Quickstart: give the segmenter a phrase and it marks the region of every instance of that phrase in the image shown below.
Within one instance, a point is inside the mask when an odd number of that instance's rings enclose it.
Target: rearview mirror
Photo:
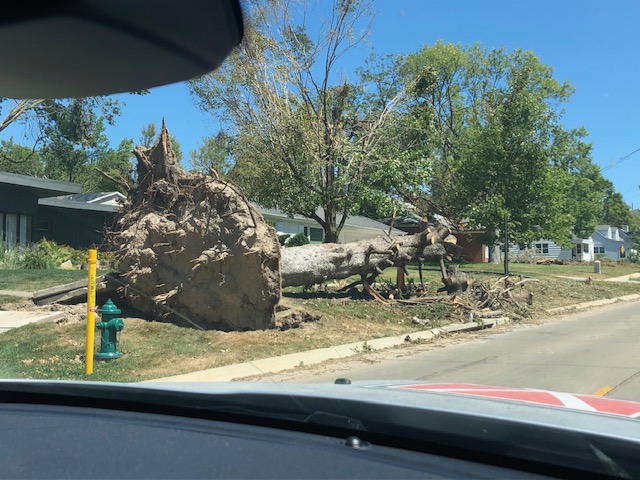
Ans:
[[[59,98],[92,96],[139,90],[185,80],[211,71],[218,67],[230,52],[242,40],[243,24],[239,0],[75,0],[23,0],[5,9],[0,20],[0,63],[2,71],[0,75],[0,97],[15,98]]]

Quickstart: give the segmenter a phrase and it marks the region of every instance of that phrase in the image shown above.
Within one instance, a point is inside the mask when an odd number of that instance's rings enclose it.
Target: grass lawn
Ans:
[[[95,362],[94,375],[85,377],[83,361],[85,330],[84,323],[48,323],[32,324],[0,334],[0,378],[35,378],[133,382],[205,369],[262,358],[426,329],[462,320],[461,316],[449,305],[438,303],[430,305],[412,306],[400,305],[388,306],[372,301],[341,298],[335,293],[304,293],[295,288],[285,289],[284,296],[288,303],[321,315],[320,321],[302,324],[302,328],[245,332],[199,331],[131,317],[133,313],[124,307],[125,328],[121,335],[120,349],[124,354],[123,358],[109,362]],[[544,311],[550,308],[603,298],[610,298],[631,293],[640,293],[640,282],[626,283],[602,282],[588,283],[559,278],[554,275],[578,276],[592,267],[579,265],[551,266],[513,264],[512,272],[538,278],[538,282],[527,283],[527,290],[534,294],[534,305],[517,312],[532,321],[548,315]],[[500,265],[484,265],[464,264],[460,269],[470,272],[475,281],[490,284],[499,279]],[[45,271],[40,273],[42,284],[48,286],[81,278],[85,272],[67,271]],[[439,269],[434,265],[428,265],[424,275],[427,291],[433,293],[441,285]],[[639,271],[626,267],[605,267],[605,271],[614,270],[616,276]],[[429,326],[416,325],[411,322],[414,316],[431,320]],[[27,282],[30,272],[20,271],[12,278]],[[382,276],[390,281],[395,280],[395,269],[391,269]],[[411,267],[409,276],[418,284],[417,268]],[[5,288],[17,289],[17,285],[6,281],[3,276]],[[57,272],[65,274],[58,278]]]
[[[635,264],[625,263],[620,265],[610,264],[602,265],[600,274],[595,274],[593,264],[587,263],[582,264],[578,262],[564,265],[544,265],[512,263],[509,266],[509,270],[512,275],[522,275],[530,277],[539,278],[547,276],[569,276],[585,278],[590,277],[595,280],[603,279],[631,274],[640,272],[640,266]],[[491,263],[479,264],[468,263],[460,265],[460,269],[466,272],[478,272],[498,274],[500,275],[504,272],[502,264],[489,264]]]
[[[35,291],[80,280],[87,277],[87,271],[83,270],[69,270],[53,269],[45,270],[23,269],[12,269],[8,270],[0,270],[0,290]],[[98,275],[100,275],[107,272],[99,272]]]
[[[125,354],[121,359],[108,362],[95,362],[93,376],[85,376],[82,356],[84,352],[85,326],[83,322],[70,324],[40,323],[32,324],[0,334],[0,378],[22,378],[61,379],[132,382],[188,372],[278,355],[421,330],[428,327],[411,324],[413,315],[426,316],[428,307],[383,307],[371,301],[320,298],[300,299],[288,298],[289,303],[295,303],[323,316],[318,322],[306,323],[300,328],[285,331],[273,330],[246,332],[199,331],[158,322],[151,322],[136,318],[124,318],[125,327],[121,334],[120,350]],[[443,315],[450,311],[449,306],[440,306]],[[452,320],[434,321],[434,327]]]
[[[601,274],[595,274],[593,264],[576,262],[564,265],[542,265],[532,264],[510,263],[509,270],[511,275],[522,275],[527,277],[540,278],[549,276],[590,277],[595,280],[603,279],[636,273],[640,273],[640,265],[628,263],[605,265],[601,266]],[[503,264],[485,263],[459,263],[459,269],[468,273],[484,273],[502,276],[504,269]],[[440,281],[440,269],[438,265],[430,263],[423,266],[423,278]],[[377,278],[395,282],[397,271],[393,268],[388,268]],[[418,277],[418,267],[410,264],[409,271],[412,276]]]

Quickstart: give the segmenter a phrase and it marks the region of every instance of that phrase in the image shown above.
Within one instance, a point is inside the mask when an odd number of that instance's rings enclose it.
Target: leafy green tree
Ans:
[[[56,105],[49,113],[48,124],[44,130],[45,138],[42,153],[46,160],[45,173],[48,177],[72,182],[81,181],[87,166],[96,161],[98,157],[107,147],[108,142],[104,132],[104,118],[100,116],[93,110],[86,107],[87,99],[75,99],[64,105]]]
[[[601,223],[615,226],[628,225],[632,222],[632,217],[630,207],[624,202],[622,194],[615,191],[612,183],[607,180],[608,184],[605,190],[605,197],[603,201],[601,219]]]
[[[0,171],[35,176],[42,176],[44,172],[44,164],[38,150],[14,143],[12,138],[9,140],[2,140],[0,143]]]
[[[152,122],[142,127],[141,133],[139,139],[139,145],[140,145],[146,148],[150,148],[156,142],[158,132],[155,123]]]
[[[371,2],[366,0],[334,0],[330,13],[317,32],[308,29],[305,20],[310,5],[300,0],[275,0],[268,2],[249,1],[245,39],[218,71],[190,82],[191,91],[203,110],[219,117],[234,139],[234,176],[251,198],[267,207],[279,208],[289,214],[300,214],[316,220],[324,229],[326,242],[336,242],[348,215],[358,211],[363,199],[369,197],[372,189],[371,174],[378,169],[375,165],[385,158],[381,147],[385,124],[399,98],[395,96],[385,103],[371,103],[366,95],[367,83],[348,81],[340,72],[346,53],[361,44],[367,34],[372,15]],[[324,212],[323,217],[315,213],[319,206]],[[337,222],[338,214],[342,214],[342,220]]]
[[[405,198],[424,199],[424,203],[453,218],[468,219],[472,225],[485,228],[488,243],[502,238],[503,220],[507,215],[511,239],[523,245],[544,236],[566,245],[573,234],[591,234],[598,220],[599,206],[604,199],[602,177],[591,159],[591,147],[583,142],[584,130],[566,130],[561,124],[561,104],[569,99],[574,89],[566,82],[557,82],[550,66],[543,65],[532,52],[517,50],[510,53],[502,49],[488,50],[479,45],[466,47],[439,42],[406,57],[403,70],[406,77],[418,79],[409,91],[410,99],[406,112],[403,141],[398,146],[411,144],[414,157],[420,155],[424,168],[431,169],[430,179],[424,184],[405,182]]]
[[[37,131],[36,138],[40,138],[41,130],[48,125],[50,112],[56,110],[58,107],[67,105],[73,100],[63,99],[54,100],[50,99],[29,99],[17,100],[0,97],[0,132],[15,122],[20,122],[28,124],[29,129]],[[95,111],[100,110],[108,123],[113,124],[114,118],[120,114],[120,107],[125,102],[106,96],[99,97],[89,97],[84,99],[84,105],[88,108]],[[150,92],[146,89],[130,93],[133,95],[145,95]]]
[[[129,177],[132,142],[126,139],[115,149],[109,147],[104,131],[104,123],[114,124],[116,118],[120,113],[121,101],[106,97],[91,97],[79,99],[47,100],[42,99],[18,101],[0,99],[0,110],[4,112],[4,116],[0,122],[0,131],[16,121],[25,123],[25,127],[34,132],[34,147],[28,147],[16,144],[11,140],[2,142],[0,146],[0,170],[69,181],[81,182],[85,191],[124,190],[124,185]],[[143,94],[147,92],[135,92]]]
[[[116,149],[108,148],[100,152],[95,161],[90,164],[86,170],[82,179],[83,191],[90,192],[103,192],[118,191],[126,195],[129,186],[132,184],[132,172],[133,166],[132,161],[133,139],[123,139]]]
[[[157,142],[159,134],[160,134],[155,123],[152,122],[142,127],[140,138],[139,136],[139,145],[149,149],[152,146]],[[178,162],[182,161],[183,156],[180,144],[178,140],[172,135],[170,135],[170,138],[175,157]]]
[[[223,131],[219,131],[214,137],[205,137],[195,150],[191,152],[190,157],[192,169],[202,173],[207,173],[212,169],[216,171],[219,176],[224,177],[229,175],[234,165],[233,153],[234,143],[234,138]]]

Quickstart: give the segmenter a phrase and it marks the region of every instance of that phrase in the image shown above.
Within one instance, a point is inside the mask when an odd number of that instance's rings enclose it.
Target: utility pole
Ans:
[[[509,244],[508,221],[508,217],[505,213],[504,218],[504,275],[507,276],[509,275],[509,262],[508,258]]]

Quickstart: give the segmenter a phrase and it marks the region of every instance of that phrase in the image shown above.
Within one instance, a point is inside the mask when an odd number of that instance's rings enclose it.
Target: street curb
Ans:
[[[330,360],[350,357],[360,353],[396,347],[411,342],[433,339],[446,334],[491,328],[511,322],[507,316],[488,319],[482,319],[482,323],[478,322],[462,324],[454,324],[423,331],[411,332],[407,334],[356,342],[348,344],[295,353],[215,368],[179,375],[150,380],[141,383],[170,382],[190,382],[207,381],[216,382],[230,381],[251,376],[276,373],[304,365],[314,365]]]
[[[629,301],[640,300],[640,294],[630,294],[625,296],[610,298],[612,299],[604,299],[587,302],[549,309],[545,310],[545,313],[550,314],[576,311],[588,308],[609,305],[620,302],[625,302]]]
[[[438,328],[423,331],[411,332],[407,334],[356,342],[348,344],[295,353],[215,368],[184,374],[150,380],[140,383],[173,382],[197,382],[201,381],[222,382],[235,380],[258,375],[277,373],[304,365],[312,365],[321,363],[328,360],[346,358],[360,353],[391,348],[406,344],[408,336],[411,342],[434,339],[445,334],[491,328],[511,322],[508,317],[499,317],[491,319],[483,319],[482,324],[478,323],[453,324]],[[577,311],[588,308],[609,305],[614,303],[640,300],[640,294],[631,294],[624,296],[587,302],[549,309],[544,312],[548,314]]]

